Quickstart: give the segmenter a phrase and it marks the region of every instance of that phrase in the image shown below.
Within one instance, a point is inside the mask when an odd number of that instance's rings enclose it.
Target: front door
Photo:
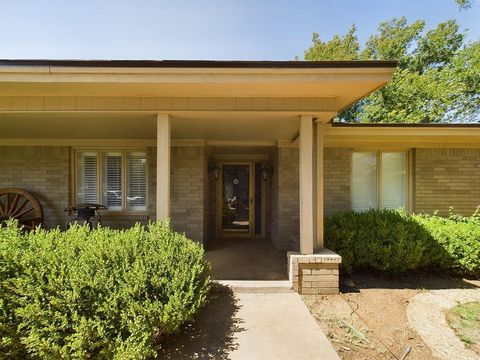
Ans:
[[[225,162],[220,164],[221,172],[219,190],[217,194],[219,201],[217,212],[219,218],[217,220],[219,236],[223,237],[238,236],[251,236],[253,228],[253,184],[253,164],[249,162]]]

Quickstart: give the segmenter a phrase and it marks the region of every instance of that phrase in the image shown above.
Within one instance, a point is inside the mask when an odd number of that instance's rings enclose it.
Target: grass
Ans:
[[[467,346],[478,353],[480,353],[480,302],[472,302],[459,305],[451,309],[447,313],[447,320],[450,326],[461,340],[467,344]]]

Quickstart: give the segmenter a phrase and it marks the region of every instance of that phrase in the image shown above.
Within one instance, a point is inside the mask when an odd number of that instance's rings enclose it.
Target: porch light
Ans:
[[[219,166],[215,164],[210,164],[208,167],[208,172],[213,174],[215,180],[218,179],[218,178],[220,174],[220,170],[221,170]]]
[[[262,179],[265,181],[268,179],[269,175],[272,175],[273,173],[273,169],[271,167],[267,166],[261,168]]]

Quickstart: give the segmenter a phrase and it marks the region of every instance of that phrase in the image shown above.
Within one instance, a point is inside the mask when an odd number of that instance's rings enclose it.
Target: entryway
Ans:
[[[263,239],[241,238],[232,238],[228,239],[219,239],[210,241],[206,253],[206,258],[212,265],[211,275],[213,280],[288,280],[287,267],[287,256],[285,251],[277,251],[270,241]]]
[[[269,239],[270,234],[272,183],[272,169],[271,162],[275,149],[271,147],[250,148],[246,147],[223,147],[209,149],[209,191],[210,197],[209,236],[205,242],[206,256],[212,265],[212,279],[217,280],[288,280],[286,251],[278,251]]]

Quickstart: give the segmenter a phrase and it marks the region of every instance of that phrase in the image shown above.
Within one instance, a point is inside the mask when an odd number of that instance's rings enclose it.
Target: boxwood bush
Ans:
[[[399,273],[409,270],[426,268],[453,269],[464,274],[480,275],[480,219],[477,213],[469,217],[464,217],[453,214],[446,218],[435,215],[408,214],[403,210],[381,210],[373,209],[365,212],[356,212],[352,211],[335,214],[327,218],[325,222],[325,236],[326,246],[342,256],[342,267],[346,270],[368,268],[393,273]]]
[[[101,228],[90,231],[87,227],[75,226],[66,231],[38,229],[30,233],[23,233],[14,222],[9,222],[0,232],[0,358],[81,359],[91,358],[102,359],[142,359],[155,356],[158,340],[179,330],[180,326],[193,318],[206,301],[209,288],[209,267],[205,260],[202,247],[171,230],[168,223],[152,223],[146,228],[139,225],[127,230],[116,230]]]

